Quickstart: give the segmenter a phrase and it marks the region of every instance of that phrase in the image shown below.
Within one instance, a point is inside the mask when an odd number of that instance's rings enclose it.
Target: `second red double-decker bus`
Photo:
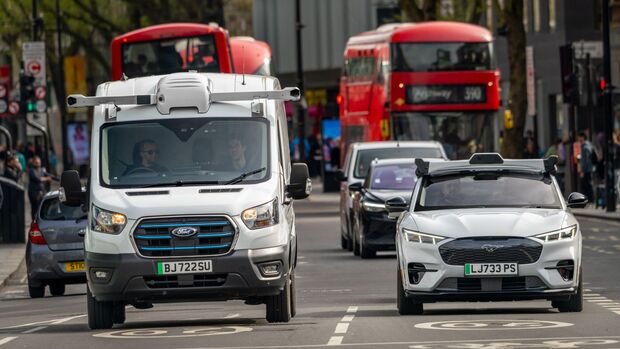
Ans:
[[[119,80],[123,73],[132,78],[150,75],[166,74],[180,71],[195,70],[201,72],[214,72],[233,73],[233,68],[227,31],[213,23],[209,25],[192,23],[172,23],[168,24],[155,25],[133,31],[117,37],[111,42],[112,66],[112,80]]]
[[[358,141],[401,140],[436,140],[441,142],[450,158],[464,158],[475,151],[494,151],[498,137],[499,73],[494,62],[492,34],[484,28],[469,24],[453,22],[428,22],[416,24],[393,24],[380,27],[376,30],[359,34],[349,39],[345,51],[345,64],[340,85],[341,134],[344,146]]]

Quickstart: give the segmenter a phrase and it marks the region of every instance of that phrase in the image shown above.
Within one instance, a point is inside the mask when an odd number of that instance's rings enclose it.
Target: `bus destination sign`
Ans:
[[[407,104],[459,104],[486,103],[486,92],[485,85],[409,85],[406,91],[406,98]]]

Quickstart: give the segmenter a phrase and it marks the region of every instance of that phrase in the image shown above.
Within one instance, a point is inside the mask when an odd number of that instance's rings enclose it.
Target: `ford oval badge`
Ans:
[[[194,236],[198,232],[198,228],[194,227],[179,227],[172,230],[171,233],[173,236],[181,238],[185,238]]]

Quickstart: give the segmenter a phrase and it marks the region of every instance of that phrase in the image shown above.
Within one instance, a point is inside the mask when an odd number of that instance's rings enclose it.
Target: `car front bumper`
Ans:
[[[387,213],[383,212],[374,213],[364,212],[362,214],[362,238],[365,245],[375,250],[395,250],[395,243],[396,221],[395,219],[388,218]]]
[[[62,282],[67,284],[80,283],[86,282],[86,275],[84,271],[80,271],[70,272],[66,271],[66,262],[79,262],[84,261],[84,252],[82,249],[76,250],[60,250],[54,251],[50,249],[48,245],[37,245],[28,243],[26,250],[26,255],[27,273],[31,286],[38,286],[52,282]]]
[[[117,255],[86,252],[86,265],[88,272],[88,286],[96,299],[102,301],[124,301],[129,303],[142,301],[157,302],[169,302],[199,300],[210,301],[259,298],[278,294],[284,287],[290,266],[289,245],[251,250],[236,250],[225,256],[181,258],[145,258],[132,254],[121,254]],[[157,276],[157,261],[190,261],[192,260],[212,260],[212,273],[188,274],[173,276]],[[276,277],[263,277],[259,270],[258,264],[280,260],[282,266],[280,275]],[[101,280],[94,275],[98,271],[105,271],[109,273],[107,278]]]

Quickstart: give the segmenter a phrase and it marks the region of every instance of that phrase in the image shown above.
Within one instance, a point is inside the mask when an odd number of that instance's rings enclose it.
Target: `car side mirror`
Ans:
[[[348,186],[350,192],[360,192],[362,189],[362,183],[360,182],[356,182],[351,184]]]
[[[286,186],[287,195],[294,199],[302,199],[307,198],[310,194],[312,190],[312,184],[309,175],[308,166],[304,163],[296,163],[291,166],[290,184]]]
[[[401,197],[394,197],[387,200],[386,199],[385,206],[388,213],[388,217],[394,219],[398,218],[402,212],[408,210],[408,205],[405,199]]]
[[[337,172],[337,176],[338,180],[342,182],[343,181],[347,181],[347,179],[348,179],[343,170],[338,170]]]
[[[572,208],[584,208],[588,202],[588,200],[586,196],[578,192],[574,192],[569,195],[567,205]]]
[[[61,177],[59,193],[59,200],[64,204],[71,207],[78,207],[85,203],[85,194],[82,190],[80,179],[78,171],[74,170],[63,171]]]

